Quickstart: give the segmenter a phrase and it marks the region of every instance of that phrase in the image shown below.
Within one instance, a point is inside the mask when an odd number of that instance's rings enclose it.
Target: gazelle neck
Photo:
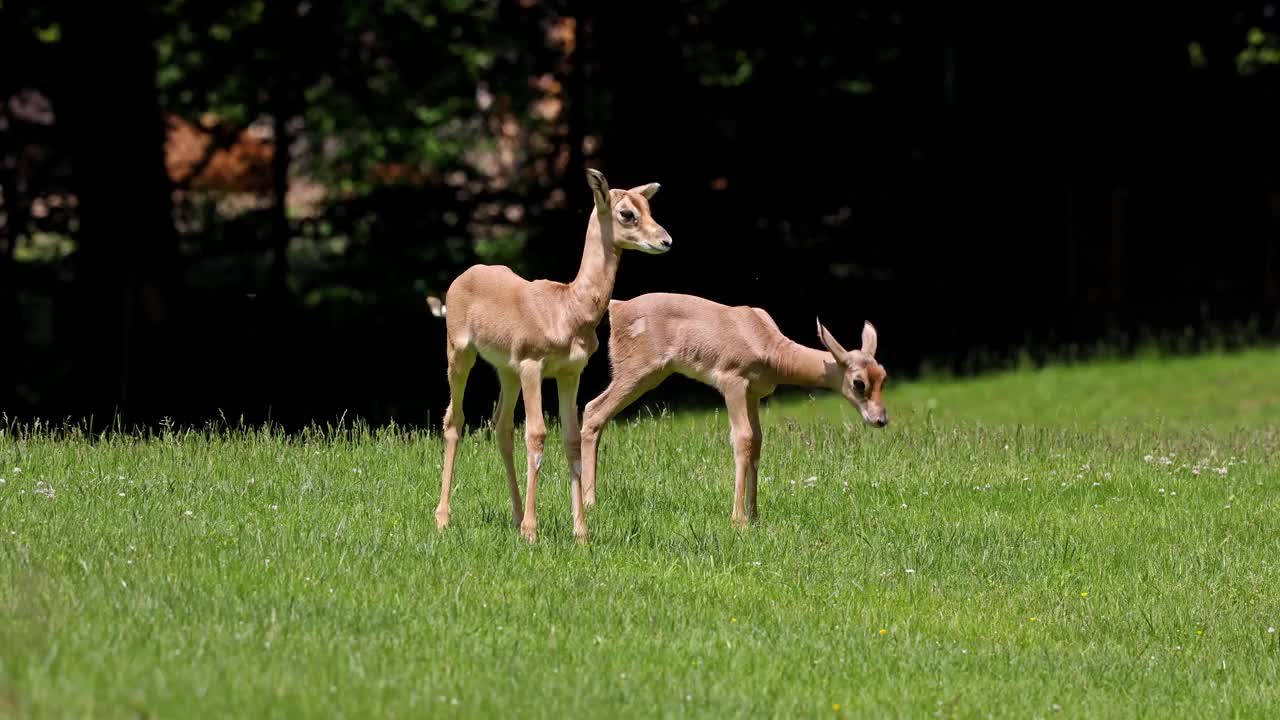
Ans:
[[[581,318],[588,322],[598,324],[608,307],[615,281],[621,252],[613,245],[613,222],[600,223],[597,211],[593,210],[588,225],[580,268],[570,286],[573,305]]]
[[[843,373],[830,352],[804,346],[784,337],[775,347],[770,363],[782,384],[812,387],[822,387],[839,392]]]

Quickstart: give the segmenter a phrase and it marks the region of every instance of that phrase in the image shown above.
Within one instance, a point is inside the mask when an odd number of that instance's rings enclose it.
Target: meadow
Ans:
[[[498,451],[488,429],[472,428],[460,453],[452,527],[441,535],[434,526],[442,447],[435,433],[344,425],[287,436],[269,429],[217,428],[98,439],[77,431],[8,425],[0,448],[0,717],[717,717],[1276,717],[1280,698],[1280,352],[1257,350],[1183,358],[1156,357],[887,386],[890,427],[871,430],[833,394],[791,395],[765,405],[759,523],[745,531],[731,527],[732,460],[724,411],[639,412],[609,426],[602,442],[599,506],[589,515],[591,544],[572,541],[565,458],[550,452],[543,470],[538,545],[526,545],[512,527]]]

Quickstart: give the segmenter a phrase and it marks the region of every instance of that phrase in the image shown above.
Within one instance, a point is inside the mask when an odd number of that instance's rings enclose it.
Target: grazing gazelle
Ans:
[[[433,314],[446,318],[450,403],[444,417],[445,447],[440,501],[435,513],[438,527],[445,528],[450,520],[450,494],[457,448],[464,429],[463,401],[466,384],[477,354],[497,370],[501,388],[495,427],[509,486],[513,520],[530,543],[536,541],[536,492],[538,475],[543,459],[545,433],[541,396],[542,378],[556,378],[564,444],[569,463],[575,535],[584,540],[586,529],[582,506],[580,440],[576,398],[582,369],[598,347],[596,331],[610,300],[621,252],[630,249],[657,255],[671,249],[672,237],[651,216],[649,201],[659,189],[657,182],[625,190],[611,190],[600,171],[587,170],[587,178],[594,195],[595,210],[589,218],[580,269],[575,279],[568,284],[546,280],[527,281],[504,266],[473,265],[451,283],[443,305],[436,297],[427,298]],[[523,393],[526,418],[527,486],[523,508],[515,473],[513,438],[515,402]]]
[[[745,306],[729,307],[696,296],[656,293],[609,303],[610,329],[609,352],[612,370],[611,384],[586,406],[581,435],[585,505],[594,506],[598,439],[604,425],[617,413],[675,372],[719,389],[727,405],[736,468],[732,521],[740,527],[756,517],[757,477],[762,438],[757,405],[781,384],[823,387],[840,392],[872,426],[883,427],[889,423],[881,395],[887,372],[875,359],[877,336],[871,322],[864,323],[861,350],[846,351],[819,321],[816,329],[826,351],[805,347],[785,337],[765,310]]]

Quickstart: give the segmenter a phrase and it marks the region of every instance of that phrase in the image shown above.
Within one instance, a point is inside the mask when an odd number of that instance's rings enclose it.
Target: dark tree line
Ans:
[[[865,317],[879,325],[885,362],[903,377],[927,365],[970,371],[1004,364],[1025,348],[1041,357],[1103,342],[1123,350],[1146,336],[1180,337],[1185,348],[1225,329],[1242,342],[1276,337],[1280,318],[1277,99],[1280,45],[1275,7],[1263,2],[1129,8],[1046,5],[978,9],[895,2],[796,2],[764,19],[754,4],[704,0],[644,5],[518,0],[383,3],[319,0],[89,4],[4,1],[0,15],[0,409],[25,417],[204,421],[219,414],[293,424],[351,414],[415,424],[438,417],[444,405],[442,326],[427,315],[422,300],[474,261],[510,264],[525,275],[567,280],[576,270],[589,203],[582,170],[601,166],[616,184],[663,183],[654,209],[677,242],[667,257],[625,257],[615,296],[665,289],[766,308],[798,340],[812,343],[813,316],[850,338]],[[584,396],[604,386],[608,365],[602,354],[584,377]],[[469,396],[480,418],[494,399],[482,382]]]

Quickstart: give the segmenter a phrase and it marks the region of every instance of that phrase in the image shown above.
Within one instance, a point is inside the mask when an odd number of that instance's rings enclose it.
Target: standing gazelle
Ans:
[[[877,335],[869,321],[863,325],[861,350],[846,351],[819,321],[816,329],[826,351],[805,347],[785,337],[765,310],[743,306],[729,307],[695,296],[655,293],[609,304],[612,383],[586,406],[582,427],[583,485],[586,506],[594,505],[597,450],[601,429],[616,414],[675,372],[719,389],[727,405],[736,469],[732,521],[740,527],[756,517],[757,477],[762,438],[757,405],[780,384],[824,387],[841,393],[872,426],[883,427],[889,423],[881,395],[887,372],[875,359]]]
[[[475,265],[462,273],[449,287],[443,306],[437,298],[427,298],[433,314],[446,318],[450,403],[444,417],[445,447],[440,501],[435,513],[438,527],[445,528],[450,520],[450,495],[457,448],[464,428],[463,400],[466,384],[477,354],[497,370],[501,388],[495,427],[509,486],[513,519],[528,542],[536,541],[536,492],[538,475],[543,459],[545,433],[541,397],[542,378],[556,378],[564,444],[570,470],[572,509],[576,536],[585,540],[586,528],[582,505],[580,439],[576,397],[582,370],[598,346],[596,331],[610,300],[621,252],[628,249],[659,255],[670,249],[672,238],[651,216],[649,201],[659,189],[657,182],[627,190],[611,190],[600,171],[587,170],[587,178],[594,195],[595,210],[589,218],[580,269],[575,279],[568,284],[544,280],[526,281],[504,266]],[[523,392],[526,418],[527,486],[523,509],[515,474],[513,438],[515,402]]]

